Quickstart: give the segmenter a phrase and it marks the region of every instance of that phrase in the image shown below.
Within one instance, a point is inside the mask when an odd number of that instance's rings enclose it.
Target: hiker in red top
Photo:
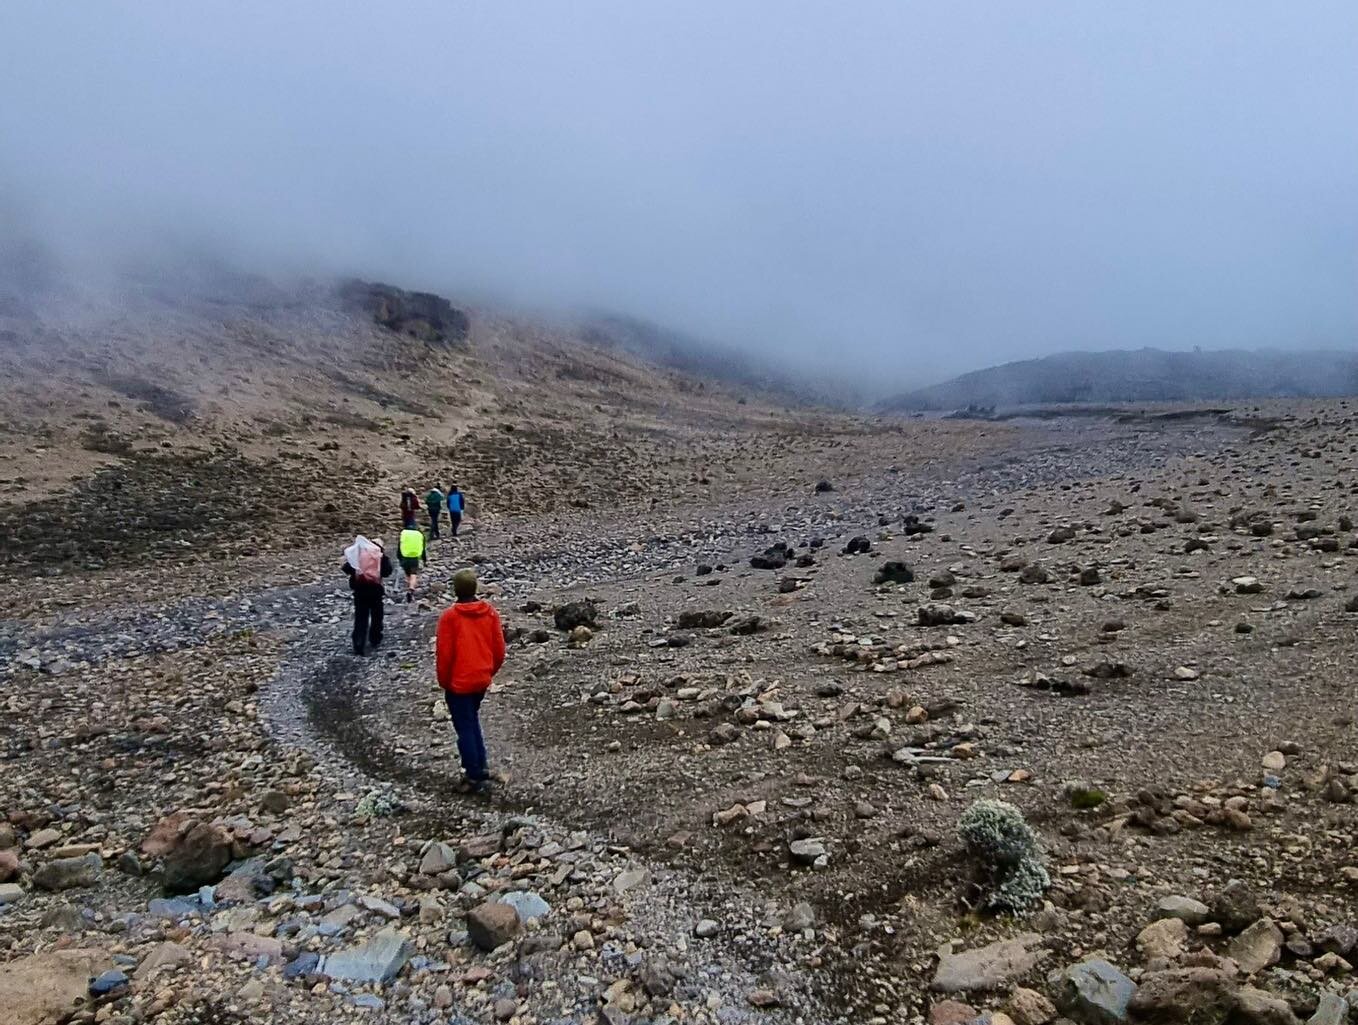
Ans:
[[[456,603],[441,615],[436,631],[436,671],[438,683],[443,690],[455,731],[467,791],[481,792],[491,781],[479,718],[479,708],[493,677],[503,665],[506,653],[502,624],[497,611],[487,602],[477,599],[478,580],[473,570],[464,568],[453,576]]]
[[[413,488],[406,487],[402,492],[400,499],[400,509],[402,517],[402,529],[414,528],[419,504],[419,500]]]

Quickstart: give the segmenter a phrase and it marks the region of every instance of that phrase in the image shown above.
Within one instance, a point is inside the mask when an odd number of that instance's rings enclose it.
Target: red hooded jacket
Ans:
[[[484,601],[478,600],[470,602],[458,602],[445,611],[438,622],[436,637],[436,672],[439,686],[457,695],[484,692],[505,661],[506,649],[500,617],[494,607]]]

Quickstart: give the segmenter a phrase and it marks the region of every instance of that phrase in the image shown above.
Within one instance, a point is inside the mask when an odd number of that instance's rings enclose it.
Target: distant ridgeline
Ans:
[[[340,297],[347,305],[372,317],[374,322],[387,329],[431,344],[446,345],[464,345],[468,337],[470,322],[466,313],[452,306],[448,300],[432,293],[410,292],[386,284],[365,282],[354,279],[343,283],[339,290]]]
[[[1358,353],[1333,351],[1232,350],[1180,352],[1146,349],[1130,351],[1076,352],[1010,363],[969,373],[942,383],[884,400],[879,407],[887,411],[980,410],[1031,405],[1325,397],[1358,395]]]

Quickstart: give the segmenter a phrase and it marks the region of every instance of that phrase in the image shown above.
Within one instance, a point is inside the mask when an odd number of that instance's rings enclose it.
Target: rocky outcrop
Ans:
[[[370,316],[375,323],[389,330],[427,343],[447,346],[466,345],[471,323],[467,314],[454,306],[446,299],[433,293],[409,292],[389,285],[352,280],[341,286],[340,295],[347,305]]]

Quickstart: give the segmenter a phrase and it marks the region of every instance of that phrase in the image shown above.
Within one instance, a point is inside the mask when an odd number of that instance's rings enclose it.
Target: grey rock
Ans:
[[[1228,946],[1228,955],[1237,962],[1242,973],[1251,975],[1277,963],[1281,955],[1283,934],[1273,921],[1265,918],[1257,921],[1234,938]]]
[[[529,891],[511,891],[500,896],[500,902],[513,908],[522,922],[528,922],[545,916],[551,912],[550,905],[539,894]]]
[[[1301,1025],[1286,1000],[1263,990],[1246,986],[1237,993],[1233,1017],[1229,1020],[1246,1025]]]
[[[1323,992],[1320,997],[1316,1011],[1308,1020],[1307,1025],[1345,1025],[1348,1019],[1350,1009],[1348,1003],[1344,998],[1333,992]]]
[[[106,995],[127,987],[130,981],[126,973],[117,969],[109,969],[89,982],[89,991],[92,996],[98,997]]]
[[[40,866],[33,876],[33,884],[38,888],[53,891],[94,886],[100,881],[103,867],[102,860],[96,852],[91,852],[80,857],[56,859]]]
[[[456,865],[457,854],[454,848],[442,842],[433,842],[426,847],[420,865],[419,872],[424,875],[438,875],[451,869]]]
[[[321,959],[319,954],[312,952],[304,952],[284,967],[282,973],[285,980],[292,980],[316,974]]]
[[[936,991],[949,993],[1000,990],[1035,967],[1047,953],[1039,949],[1041,938],[1037,933],[1027,933],[1016,937],[958,953],[940,951],[940,962],[930,987]]]
[[[789,852],[792,859],[795,863],[807,866],[823,865],[828,859],[828,855],[824,843],[817,839],[799,839],[789,843]]]
[[[318,968],[318,973],[335,980],[362,983],[385,982],[394,977],[409,959],[413,950],[413,944],[407,934],[388,927],[362,943],[323,958]]]
[[[782,926],[787,932],[800,932],[814,927],[816,919],[815,911],[809,903],[803,901],[795,904],[783,917]]]
[[[1067,1015],[1082,1025],[1116,1025],[1127,1020],[1129,1003],[1137,991],[1136,984],[1114,966],[1102,959],[1090,959],[1053,974],[1049,981],[1057,1006]]]
[[[1199,925],[1206,921],[1210,913],[1208,907],[1199,901],[1184,896],[1168,896],[1161,899],[1155,907],[1155,919],[1176,919],[1191,927]]]
[[[645,883],[649,878],[648,870],[642,868],[635,868],[621,872],[614,878],[612,886],[615,893],[620,895],[628,892]]]

